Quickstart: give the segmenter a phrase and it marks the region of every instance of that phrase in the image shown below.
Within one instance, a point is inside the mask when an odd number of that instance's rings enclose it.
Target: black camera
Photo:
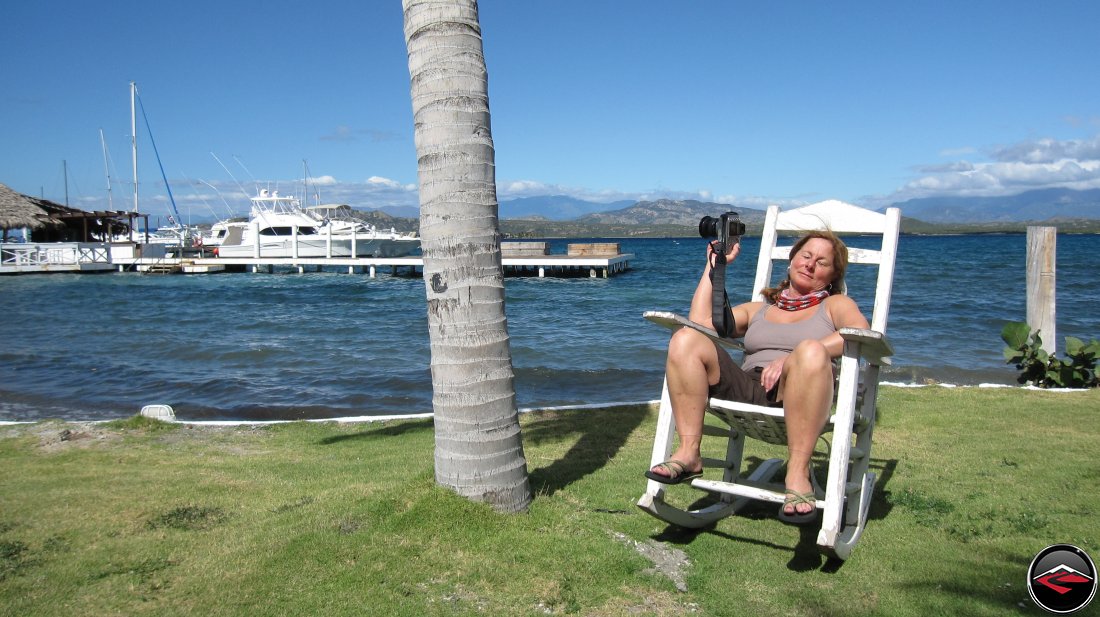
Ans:
[[[731,240],[736,242],[738,238],[744,234],[746,230],[744,223],[740,219],[738,213],[730,211],[722,214],[719,218],[704,215],[699,224],[699,233],[702,238],[716,238],[722,247],[728,247]]]

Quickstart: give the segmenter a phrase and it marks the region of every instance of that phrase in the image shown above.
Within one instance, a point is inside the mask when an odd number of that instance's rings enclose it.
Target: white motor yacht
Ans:
[[[200,235],[198,246],[209,248],[220,246],[225,240],[233,228],[239,228],[243,231],[244,228],[248,226],[248,222],[239,220],[222,220],[213,224],[208,232]]]
[[[408,255],[420,247],[420,240],[413,234],[402,234],[395,231],[381,232],[359,221],[334,219],[323,215],[319,216],[303,209],[296,198],[279,195],[277,191],[262,190],[257,196],[251,198],[250,221],[246,223],[230,223],[217,249],[218,257],[398,257]]]

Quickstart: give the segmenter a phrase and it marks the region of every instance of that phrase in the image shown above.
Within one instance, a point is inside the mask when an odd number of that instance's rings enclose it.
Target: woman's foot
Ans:
[[[814,491],[801,493],[787,488],[783,505],[779,508],[778,518],[785,522],[795,524],[803,524],[812,521],[816,516],[816,505]]]
[[[813,519],[816,515],[816,498],[813,484],[809,477],[813,469],[808,469],[801,473],[796,471],[792,474],[788,474],[785,480],[786,489],[784,502],[778,513],[780,519],[786,522],[799,524]]]
[[[702,466],[700,465],[697,471],[692,471],[687,464],[676,459],[669,459],[669,460],[658,464],[645,473],[645,477],[664,484],[678,484],[692,479],[702,475]]]

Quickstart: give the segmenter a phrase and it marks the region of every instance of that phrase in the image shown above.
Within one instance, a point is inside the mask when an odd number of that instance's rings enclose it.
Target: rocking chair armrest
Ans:
[[[871,364],[876,365],[890,364],[889,357],[893,355],[893,348],[884,333],[869,329],[847,328],[840,328],[839,333],[846,342],[856,342],[860,344],[860,356],[865,359]]]
[[[726,347],[738,350],[744,350],[742,342],[736,339],[721,337],[712,329],[702,325],[676,313],[664,311],[647,311],[642,315],[645,319],[674,331],[684,327],[690,328],[699,332]]]

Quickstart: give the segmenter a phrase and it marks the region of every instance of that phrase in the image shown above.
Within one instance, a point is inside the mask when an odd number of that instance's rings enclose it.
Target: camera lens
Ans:
[[[718,231],[719,219],[709,216],[705,216],[700,220],[699,227],[699,233],[702,238],[718,238]]]

